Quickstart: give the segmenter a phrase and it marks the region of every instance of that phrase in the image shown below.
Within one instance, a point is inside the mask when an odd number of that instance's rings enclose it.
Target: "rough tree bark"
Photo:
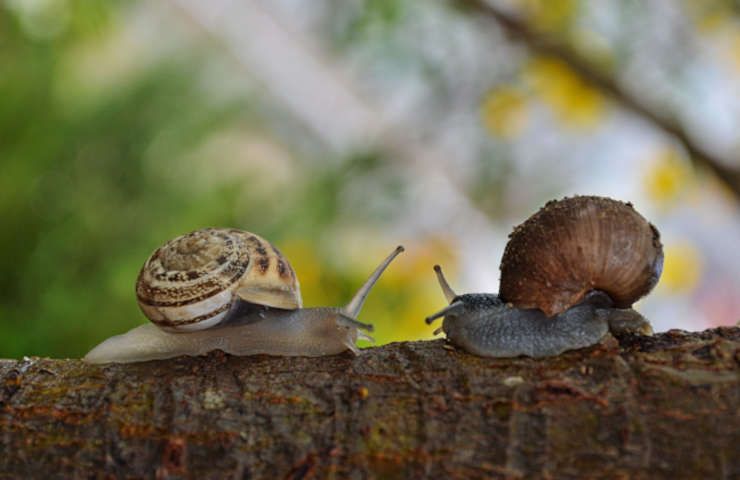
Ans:
[[[186,358],[129,365],[89,366],[77,360],[28,359],[0,361],[0,478],[434,478],[740,478],[740,328],[719,328],[698,333],[670,332],[650,337],[630,337],[549,359],[483,359],[445,348],[442,341],[398,343],[366,350],[357,359],[348,354],[322,358],[231,357],[216,351],[201,358]]]

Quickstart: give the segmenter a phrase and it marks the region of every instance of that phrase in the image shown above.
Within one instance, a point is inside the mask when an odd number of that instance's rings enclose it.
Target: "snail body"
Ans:
[[[133,362],[168,358],[181,355],[201,355],[217,348],[233,355],[263,354],[289,356],[318,356],[336,354],[348,350],[358,354],[357,339],[372,339],[362,331],[372,331],[372,325],[359,322],[356,318],[370,290],[390,263],[404,249],[398,246],[380,265],[345,307],[327,307],[303,308],[298,281],[290,264],[275,247],[257,235],[234,229],[211,229],[200,230],[176,238],[156,250],[144,264],[137,280],[136,292],[140,308],[152,322],[106,340],[91,350],[84,358],[88,363]]]
[[[199,356],[218,349],[233,355],[248,355],[265,354],[279,356],[320,356],[337,354],[349,349],[357,353],[356,342],[358,338],[369,338],[357,329],[367,325],[342,324],[343,315],[342,308],[314,308],[290,310],[268,309],[256,314],[260,320],[246,319],[235,319],[219,327],[199,330],[187,333],[171,333],[150,323],[139,326],[122,335],[111,337],[94,348],[84,359],[91,363],[102,363],[115,362],[124,363],[163,359],[182,355]]]
[[[663,254],[657,230],[635,211],[631,205],[606,198],[585,196],[568,198],[549,203],[521,225],[515,228],[506,247],[501,264],[501,285],[499,294],[455,294],[437,265],[435,269],[441,287],[450,305],[427,319],[427,324],[443,316],[443,326],[434,333],[444,331],[449,341],[467,351],[481,356],[508,357],[523,355],[541,357],[557,355],[568,350],[583,348],[597,343],[609,332],[619,335],[626,333],[651,334],[652,330],[646,319],[630,308],[633,303],[651,290],[658,280],[662,269]]]

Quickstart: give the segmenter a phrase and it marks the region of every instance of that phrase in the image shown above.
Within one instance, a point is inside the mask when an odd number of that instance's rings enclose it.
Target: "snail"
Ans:
[[[444,332],[451,343],[473,354],[494,357],[510,357],[522,355],[537,357],[554,356],[568,350],[583,348],[598,343],[609,331],[618,336],[628,333],[648,335],[653,333],[649,322],[630,306],[648,293],[658,281],[662,270],[663,254],[658,231],[633,208],[632,204],[596,196],[577,196],[548,203],[511,233],[502,258],[499,294],[471,294],[457,295],[451,288],[438,265],[434,267],[440,286],[450,305],[425,319],[428,324],[443,316],[443,325],[434,334]]]
[[[358,355],[357,339],[373,340],[363,331],[372,331],[373,327],[356,319],[370,290],[393,259],[404,250],[400,245],[385,259],[345,307],[327,307],[303,308],[298,280],[290,264],[272,244],[255,234],[235,229],[205,228],[175,238],[156,250],[143,265],[136,282],[136,294],[140,308],[151,322],[135,328],[124,334],[109,338],[92,349],[83,359],[89,363],[134,362],[167,358],[182,355],[200,355],[216,349],[235,355],[263,354],[289,356],[319,356],[337,354],[348,349]]]

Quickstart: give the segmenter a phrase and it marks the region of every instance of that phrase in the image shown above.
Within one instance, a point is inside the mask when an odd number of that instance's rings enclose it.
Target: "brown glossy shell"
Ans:
[[[501,262],[500,297],[520,308],[538,308],[549,316],[556,315],[579,303],[590,290],[599,290],[606,292],[617,307],[626,308],[650,291],[658,281],[662,270],[663,254],[658,231],[629,204],[604,197],[578,196],[550,202],[512,231]]]
[[[145,263],[139,274],[136,285],[137,299],[142,310],[152,322],[167,330],[199,330],[215,325],[225,318],[235,299],[240,298],[249,302],[278,308],[291,309],[300,308],[302,303],[298,280],[290,264],[275,247],[258,235],[235,229],[206,228],[175,238],[156,250]]]

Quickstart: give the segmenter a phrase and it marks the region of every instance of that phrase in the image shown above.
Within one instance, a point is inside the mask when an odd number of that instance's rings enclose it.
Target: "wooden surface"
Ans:
[[[492,478],[740,478],[740,328],[721,328],[698,333],[671,332],[649,337],[612,338],[595,347],[547,359],[484,359],[446,348],[443,341],[397,343],[365,350],[356,358],[348,354],[319,358],[231,357],[215,351],[204,357],[124,365],[90,366],[78,360],[31,359],[0,361],[0,478]]]

